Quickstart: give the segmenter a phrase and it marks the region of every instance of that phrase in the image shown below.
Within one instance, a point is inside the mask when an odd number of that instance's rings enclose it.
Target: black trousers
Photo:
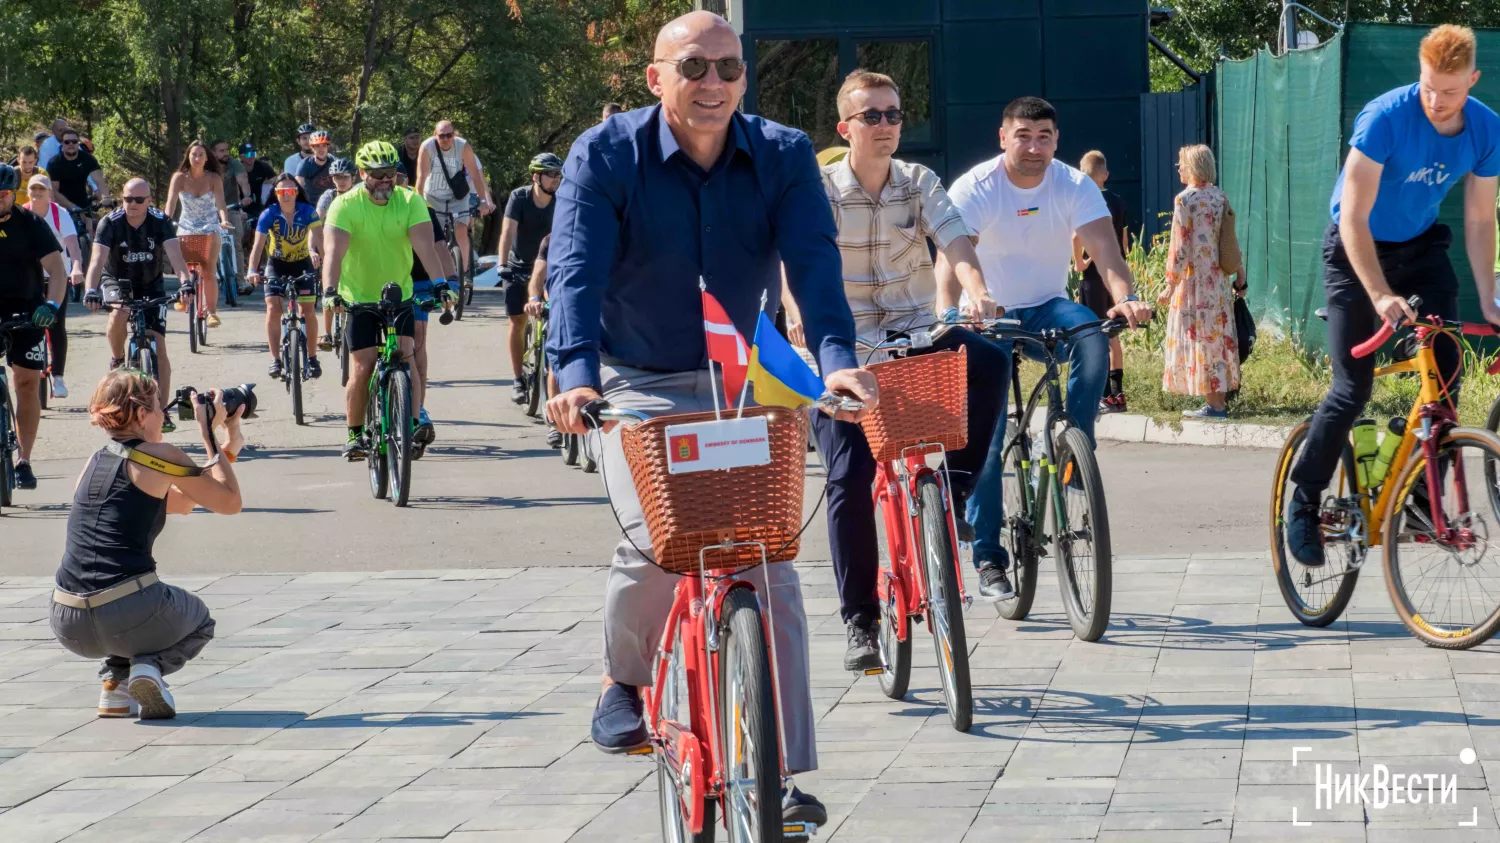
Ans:
[[[68,303],[65,295],[64,301],[60,303],[57,318],[53,325],[48,329],[51,342],[51,363],[52,373],[59,377],[64,377],[68,348],[68,341],[66,321]]]
[[[860,424],[837,421],[817,411],[812,411],[812,430],[828,474],[827,517],[831,552],[841,603],[841,616],[846,622],[858,616],[868,621],[879,617],[877,588],[880,554],[872,489],[877,465]],[[967,348],[968,437],[965,448],[948,454],[948,468],[957,512],[961,513],[985,461],[1003,397],[998,385],[1009,364],[1009,357],[998,346],[965,329],[949,329],[930,351]]]
[[[1323,245],[1324,278],[1328,316],[1328,348],[1333,371],[1333,384],[1313,417],[1304,454],[1291,473],[1293,481],[1307,492],[1320,492],[1329,486],[1352,428],[1372,394],[1376,356],[1355,359],[1351,350],[1375,333],[1382,322],[1349,261],[1336,225],[1329,227]],[[1438,224],[1410,241],[1375,243],[1379,262],[1391,290],[1404,297],[1421,296],[1419,315],[1458,319],[1458,282],[1447,252],[1453,240],[1449,227]],[[1455,404],[1462,354],[1456,343],[1440,338],[1432,346],[1444,382],[1451,380]]]

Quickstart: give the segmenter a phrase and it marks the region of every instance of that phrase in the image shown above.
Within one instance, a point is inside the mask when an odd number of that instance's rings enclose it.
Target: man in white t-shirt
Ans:
[[[1056,109],[1041,98],[1022,97],[1006,106],[1000,131],[1001,155],[975,167],[955,182],[948,194],[979,238],[976,250],[991,297],[1028,332],[1069,328],[1098,320],[1092,310],[1067,298],[1067,282],[1075,232],[1095,261],[1115,302],[1108,315],[1127,319],[1132,326],[1149,321],[1152,310],[1133,295],[1133,279],[1116,241],[1109,210],[1098,185],[1082,172],[1055,159],[1058,136]],[[980,569],[980,596],[992,600],[1004,599],[1014,593],[1007,576],[1010,560],[999,539],[1003,520],[1001,481],[1010,367],[999,379],[1002,405],[988,460],[967,506],[968,519],[976,531],[974,558]],[[1109,370],[1108,339],[1100,333],[1088,333],[1068,344],[1067,414],[1092,440],[1099,403],[1104,393]]]

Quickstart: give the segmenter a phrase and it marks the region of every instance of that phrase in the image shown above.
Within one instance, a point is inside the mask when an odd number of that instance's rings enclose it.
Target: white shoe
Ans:
[[[98,716],[102,718],[125,718],[139,716],[139,705],[126,689],[125,684],[114,680],[104,680],[98,707]]]
[[[144,720],[155,719],[170,719],[175,717],[176,712],[173,698],[158,668],[153,665],[141,663],[132,665],[128,685],[129,694],[140,704],[140,718]]]
[[[62,376],[58,375],[51,376],[51,389],[53,397],[61,399],[69,396],[68,390]]]

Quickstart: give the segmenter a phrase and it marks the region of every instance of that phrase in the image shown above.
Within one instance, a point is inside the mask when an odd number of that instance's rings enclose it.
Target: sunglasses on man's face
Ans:
[[[77,145],[81,142],[77,139],[72,139],[70,140],[62,140],[61,143],[63,145]]]
[[[149,197],[131,196],[123,196],[123,201],[128,204],[144,204],[149,201]]]
[[[721,81],[734,83],[744,75],[747,65],[741,58],[729,57],[711,60],[703,57],[689,57],[676,60],[658,59],[657,62],[673,65],[684,78],[690,81],[698,81],[704,78],[712,65]]]
[[[395,168],[382,168],[365,171],[367,178],[374,180],[386,181],[387,180],[394,180],[396,173]]]
[[[561,179],[563,174],[561,170],[548,170],[541,173],[544,178],[555,179]]]
[[[455,132],[449,132],[447,133],[439,133],[437,137],[444,140],[451,139],[455,137]]]
[[[845,119],[847,123],[856,120],[862,120],[866,125],[873,126],[879,125],[883,117],[890,126],[899,126],[903,122],[904,114],[900,108],[892,108],[885,110],[871,109],[851,115]]]

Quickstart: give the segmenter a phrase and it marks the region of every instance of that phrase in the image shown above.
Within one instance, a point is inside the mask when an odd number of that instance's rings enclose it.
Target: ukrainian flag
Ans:
[[[759,316],[751,351],[747,377],[753,385],[755,402],[763,406],[780,406],[796,409],[813,403],[824,393],[824,385],[762,311]]]

